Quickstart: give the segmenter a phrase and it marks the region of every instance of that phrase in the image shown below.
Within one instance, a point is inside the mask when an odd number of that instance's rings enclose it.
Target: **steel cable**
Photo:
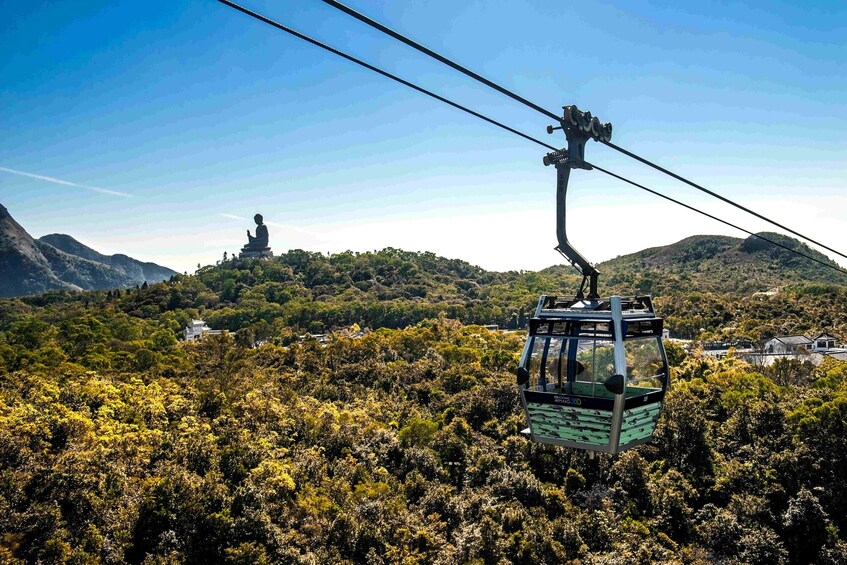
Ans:
[[[336,0],[321,0],[325,3],[345,13],[366,24],[464,74],[546,116],[560,122],[562,118],[502,86],[433,51],[398,32],[358,12]],[[821,243],[732,200],[683,177],[649,160],[627,150],[609,141],[600,141],[609,147],[692,187],[733,206],[805,240],[847,259],[847,255]]]
[[[529,141],[553,151],[558,151],[558,148],[504,124],[399,77],[345,53],[273,20],[228,0],[217,0],[222,3],[267,24],[374,72],[462,111]],[[763,240],[797,255],[805,258],[842,273],[847,274],[847,270],[838,267],[784,245],[767,237],[755,233],[687,204],[612,172],[594,164],[589,164],[595,169],[617,179],[693,211],[738,230]]]

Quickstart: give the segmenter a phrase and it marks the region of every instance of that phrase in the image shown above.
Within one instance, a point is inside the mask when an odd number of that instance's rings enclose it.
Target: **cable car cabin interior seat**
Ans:
[[[663,320],[655,315],[650,297],[623,298],[616,296],[606,299],[560,301],[554,296],[541,296],[534,317],[530,320],[529,334],[519,364],[518,379],[521,401],[529,423],[528,432],[534,441],[613,454],[651,440],[669,382],[667,360],[662,341]]]

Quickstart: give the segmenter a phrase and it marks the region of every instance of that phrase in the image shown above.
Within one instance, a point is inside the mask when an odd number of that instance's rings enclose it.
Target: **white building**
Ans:
[[[777,358],[792,357],[809,361],[818,366],[827,356],[842,360],[847,360],[847,350],[838,346],[837,338],[825,332],[812,339],[801,335],[775,337],[765,342],[761,352],[750,356],[749,361],[755,363],[767,366],[772,364]]]
[[[805,352],[811,351],[813,347],[813,340],[803,335],[795,335],[793,336],[780,336],[772,338],[764,343],[763,350],[764,354],[781,355],[794,355]]]
[[[298,339],[300,342],[311,341],[316,341],[323,345],[329,342],[328,338],[326,334],[317,334],[305,333],[307,334],[300,335]]]
[[[813,351],[826,351],[837,348],[836,338],[826,332],[825,332],[814,338]]]
[[[183,331],[183,336],[186,341],[193,341],[201,338],[205,335],[216,335],[223,332],[220,330],[213,330],[202,320],[192,320],[185,328]]]

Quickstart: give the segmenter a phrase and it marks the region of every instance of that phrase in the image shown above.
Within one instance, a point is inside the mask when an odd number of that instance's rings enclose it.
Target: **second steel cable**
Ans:
[[[336,0],[321,0],[325,3],[407,45],[495,90],[556,121],[561,121],[561,117],[494,82],[447,58],[394,30],[358,12]],[[609,147],[690,186],[784,230],[796,236],[847,259],[847,255],[781,224],[738,203],[681,176],[651,161],[608,141],[602,141]]]
[[[332,53],[336,55],[433,98],[529,141],[556,152],[558,148],[459,104],[399,77],[354,57],[264,16],[239,5],[229,0],[217,0],[220,2],[254,18]],[[764,236],[757,234],[668,196],[591,163],[593,168],[608,175],[667,200],[738,230],[763,240],[805,258],[842,273],[847,274],[847,270],[843,269],[791,248]]]

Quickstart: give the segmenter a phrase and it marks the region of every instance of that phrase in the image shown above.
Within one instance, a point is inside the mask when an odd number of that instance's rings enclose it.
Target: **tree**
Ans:
[[[789,553],[794,563],[810,563],[815,562],[821,549],[826,542],[829,534],[828,528],[829,518],[816,497],[808,489],[802,489],[790,502],[788,508],[782,516],[782,520],[788,544]]]
[[[705,484],[713,473],[713,458],[708,439],[708,426],[702,403],[689,389],[674,390],[667,396],[660,421],[654,436],[662,455],[673,466],[693,478],[695,483],[699,485]]]

